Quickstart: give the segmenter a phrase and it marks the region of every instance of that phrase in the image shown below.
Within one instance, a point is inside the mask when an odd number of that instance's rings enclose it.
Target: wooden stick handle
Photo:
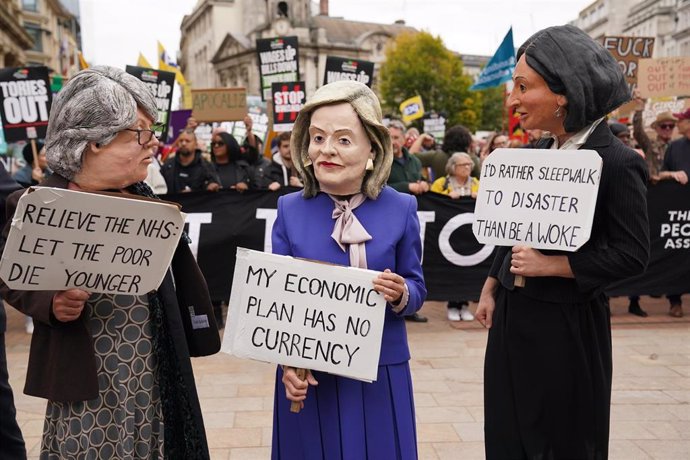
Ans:
[[[515,276],[514,285],[516,287],[525,287],[525,277],[521,275],[517,275]]]
[[[32,169],[35,168],[40,167],[38,163],[38,153],[37,149],[36,140],[31,138],[30,142],[31,142],[33,157],[33,162]]]
[[[293,413],[299,413],[301,409],[301,402],[293,401],[291,404],[290,411]],[[306,369],[300,368],[296,368],[295,371],[296,375],[300,380],[304,380],[306,377]]]

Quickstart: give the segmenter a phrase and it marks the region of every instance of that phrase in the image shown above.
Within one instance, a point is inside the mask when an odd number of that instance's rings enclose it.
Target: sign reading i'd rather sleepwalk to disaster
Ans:
[[[0,117],[2,121],[2,128],[4,132],[5,142],[10,143],[28,139],[27,130],[31,131],[35,129],[37,138],[45,138],[46,134],[52,98],[48,69],[48,67],[7,68],[0,69]]]
[[[304,82],[293,82],[291,83],[275,83],[272,85],[273,103],[273,131],[278,132],[282,132],[291,131],[295,121],[306,100],[306,94],[304,88]]]
[[[18,290],[36,290],[55,291],[77,288],[91,292],[115,294],[142,295],[158,288],[168,269],[182,232],[185,218],[176,205],[164,202],[74,191],[47,187],[29,188],[19,200],[0,264],[0,276],[10,288]]]
[[[227,320],[221,351],[240,357],[325,372],[370,382],[376,380],[386,305],[385,298],[373,289],[373,279],[380,273],[369,270],[318,263],[238,247]]]
[[[299,67],[298,38],[295,36],[279,37],[265,39],[256,39],[256,45],[259,65],[260,77],[260,89],[263,100],[269,100],[271,96],[271,88],[273,83],[280,82],[296,82],[299,78]]]
[[[126,72],[141,80],[149,89],[155,98],[158,115],[154,129],[156,136],[162,143],[166,143],[168,138],[168,132],[175,79],[175,73],[148,68],[128,65],[126,68]]]
[[[354,80],[365,84],[370,87],[373,81],[374,67],[374,62],[331,56],[327,56],[324,78],[324,85],[337,81],[346,80]]]
[[[587,242],[591,232],[602,166],[602,158],[593,150],[496,149],[485,161],[482,167],[479,192],[476,203],[474,221],[472,227],[474,235],[480,243],[502,246],[521,244],[538,249],[548,249],[575,251]]]

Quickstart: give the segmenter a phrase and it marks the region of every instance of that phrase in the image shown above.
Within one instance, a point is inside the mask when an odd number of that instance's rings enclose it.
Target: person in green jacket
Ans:
[[[470,174],[474,177],[479,177],[481,164],[479,158],[473,153],[471,148],[472,142],[472,136],[469,130],[465,127],[461,125],[455,125],[446,131],[441,149],[433,151],[421,152],[421,148],[425,137],[429,137],[429,134],[424,133],[419,136],[410,148],[409,152],[419,159],[423,168],[430,167],[433,177],[429,178],[432,182],[437,179],[446,175],[445,168],[449,158],[454,152],[464,152],[469,154],[473,163],[473,168]]]
[[[399,192],[418,195],[429,191],[429,183],[424,180],[421,173],[422,165],[420,161],[415,155],[411,155],[404,146],[405,138],[405,127],[399,120],[392,120],[388,127],[393,147],[394,159],[387,184]]]

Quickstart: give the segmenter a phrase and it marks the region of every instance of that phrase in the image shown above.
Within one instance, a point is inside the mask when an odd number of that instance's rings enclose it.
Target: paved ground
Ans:
[[[686,315],[683,319],[668,318],[666,299],[642,298],[642,304],[650,313],[650,318],[642,319],[626,314],[627,299],[612,300],[613,320],[614,368],[610,454],[611,459],[690,459],[690,296],[683,297]],[[486,333],[477,323],[448,323],[445,318],[445,305],[428,301],[422,312],[431,318],[429,323],[407,325],[413,358],[411,362],[415,390],[420,458],[425,459],[484,459],[483,446],[482,372]],[[194,360],[194,367],[213,459],[265,459],[270,458],[271,423],[274,365],[240,360],[225,354]],[[20,394],[25,378],[30,338],[24,333],[22,316],[9,307],[7,340],[10,380],[15,391],[19,422],[26,440],[30,458],[37,458],[46,401]]]

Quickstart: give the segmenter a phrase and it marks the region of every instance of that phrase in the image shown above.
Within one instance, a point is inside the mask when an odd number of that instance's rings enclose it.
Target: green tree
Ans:
[[[399,103],[416,95],[421,95],[424,105],[425,111],[445,112],[448,126],[463,124],[474,132],[481,124],[481,96],[480,92],[468,91],[473,79],[463,73],[463,64],[461,59],[445,47],[440,37],[435,37],[427,32],[400,34],[386,50],[386,61],[381,65],[379,87],[384,107],[391,113],[399,114]]]
[[[504,116],[504,108],[505,98],[504,100],[505,85],[498,85],[500,86],[478,91],[481,96],[481,121],[478,129],[490,131],[501,131],[505,116],[505,129],[507,129],[507,111]]]

